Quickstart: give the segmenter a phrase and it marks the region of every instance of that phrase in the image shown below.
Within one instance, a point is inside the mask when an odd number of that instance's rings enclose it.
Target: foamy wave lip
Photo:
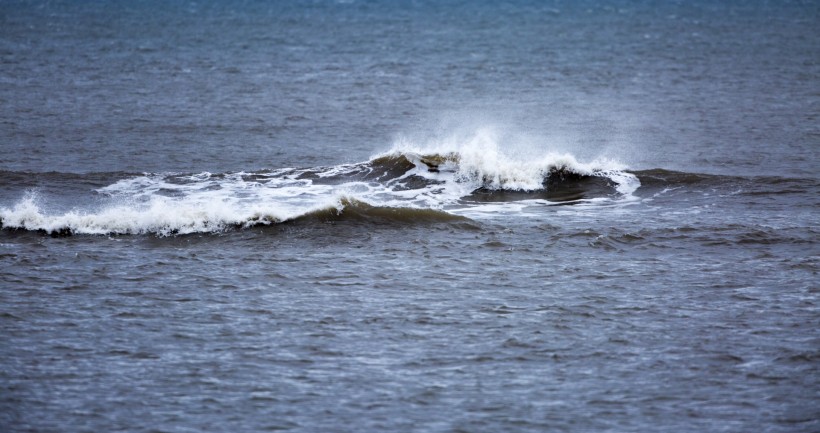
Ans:
[[[213,206],[187,206],[170,203],[165,197],[153,197],[147,205],[131,206],[123,205],[107,207],[96,212],[75,210],[59,215],[49,215],[41,209],[34,198],[26,198],[11,209],[0,210],[4,227],[56,233],[67,231],[77,234],[138,234],[153,233],[164,235],[216,231],[221,230],[235,219],[228,210]]]
[[[87,234],[91,235],[114,234],[153,234],[164,236],[183,234],[220,232],[230,228],[276,223],[294,219],[306,214],[320,210],[337,209],[340,213],[349,198],[340,195],[319,203],[301,208],[270,205],[244,206],[236,203],[212,202],[194,202],[183,200],[173,200],[166,197],[152,197],[148,203],[133,205],[124,204],[107,207],[95,212],[74,210],[60,215],[49,215],[40,208],[36,195],[31,194],[11,208],[0,208],[0,217],[3,227],[55,233]]]
[[[480,188],[500,190],[534,191],[543,189],[545,179],[551,174],[557,172],[566,172],[583,176],[596,176],[608,178],[616,184],[616,191],[625,196],[631,195],[640,185],[638,178],[630,173],[625,172],[626,166],[616,161],[608,159],[598,159],[588,163],[581,163],[571,154],[547,153],[537,157],[532,157],[532,149],[519,153],[514,150],[502,150],[498,135],[492,128],[480,128],[470,135],[455,135],[421,145],[404,138],[399,138],[390,151],[373,158],[389,155],[395,156],[402,155],[407,157],[417,165],[428,164],[431,158],[442,165],[436,168],[437,173],[449,171],[453,173],[451,180],[463,186],[450,195],[464,195],[465,190]],[[429,177],[423,173],[418,174]]]

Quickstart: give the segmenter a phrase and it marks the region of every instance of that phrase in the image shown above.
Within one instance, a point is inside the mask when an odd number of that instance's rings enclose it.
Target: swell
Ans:
[[[815,191],[820,188],[820,179],[773,176],[739,176],[719,175],[676,171],[661,169],[651,169],[632,172],[640,179],[642,189],[652,189],[674,187],[715,187],[719,188],[743,186],[752,187],[747,193],[752,194],[777,194],[800,193]]]

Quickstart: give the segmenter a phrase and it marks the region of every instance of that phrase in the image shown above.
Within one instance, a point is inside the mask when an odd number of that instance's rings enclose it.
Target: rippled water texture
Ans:
[[[607,431],[811,432],[820,430],[820,317],[818,313],[820,94],[820,7],[814,2],[531,2],[319,1],[304,2],[208,1],[194,2],[0,1],[0,432],[114,431],[479,432]]]

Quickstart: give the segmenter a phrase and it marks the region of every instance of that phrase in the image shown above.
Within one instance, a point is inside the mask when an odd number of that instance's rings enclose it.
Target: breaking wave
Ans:
[[[430,153],[415,149],[397,148],[360,163],[314,168],[287,168],[252,172],[181,174],[146,174],[126,177],[94,190],[92,199],[61,210],[51,204],[49,195],[34,190],[10,207],[0,207],[0,222],[3,228],[40,231],[56,235],[81,234],[145,234],[168,235],[213,232],[293,221],[322,220],[410,223],[419,222],[430,223],[454,221],[469,216],[493,214],[499,203],[521,202],[551,204],[622,200],[628,198],[640,185],[638,178],[609,160],[582,164],[569,154],[546,154],[539,158],[524,159],[505,154],[492,146],[468,146],[451,151]]]

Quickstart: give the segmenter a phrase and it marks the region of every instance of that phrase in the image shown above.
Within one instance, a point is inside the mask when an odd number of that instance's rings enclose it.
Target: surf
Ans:
[[[397,146],[361,162],[321,167],[268,169],[248,172],[220,173],[148,173],[122,178],[92,191],[93,198],[65,210],[54,206],[50,196],[33,189],[12,206],[0,207],[0,223],[4,229],[37,231],[58,236],[76,234],[99,235],[145,235],[169,236],[196,233],[211,233],[298,221],[352,221],[364,224],[405,224],[461,221],[467,215],[493,215],[499,203],[537,202],[549,205],[626,200],[640,185],[638,178],[611,161],[579,162],[573,155],[546,153],[537,158],[524,158],[502,151],[498,144],[478,141],[450,149],[422,149],[412,146]],[[506,206],[504,212],[516,207]]]

